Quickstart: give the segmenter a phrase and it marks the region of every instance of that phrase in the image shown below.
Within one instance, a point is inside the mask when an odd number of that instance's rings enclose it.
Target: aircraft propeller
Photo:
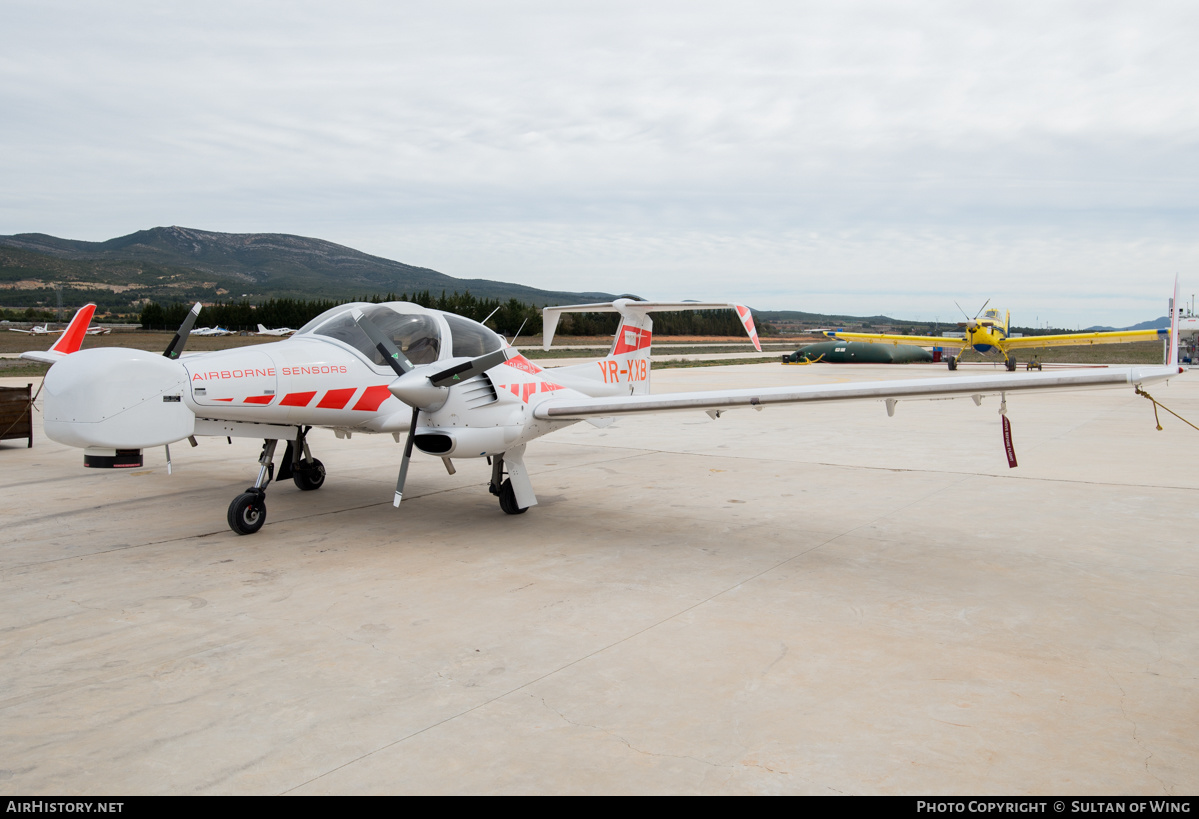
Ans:
[[[413,411],[396,484],[393,506],[398,507],[401,502],[420,412],[437,410],[444,404],[453,385],[464,382],[509,359],[509,348],[503,348],[454,365],[429,376],[424,373],[436,365],[428,364],[418,367],[412,364],[389,337],[382,333],[360,310],[354,309],[351,315],[356,324],[365,333],[397,375],[396,380],[387,388],[397,399],[412,407]]]
[[[201,309],[201,303],[197,302],[189,312],[181,324],[174,337],[162,355],[169,359],[174,360],[179,358],[187,341]]]
[[[965,325],[968,330],[972,332],[978,328],[979,324],[977,320],[979,315],[985,310],[990,301],[989,297],[972,319],[960,306],[955,300],[955,304],[967,319],[967,321],[958,325]]]

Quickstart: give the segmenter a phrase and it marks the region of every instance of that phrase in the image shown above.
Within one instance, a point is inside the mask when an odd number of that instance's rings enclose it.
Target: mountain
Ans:
[[[162,301],[285,298],[349,298],[371,294],[469,291],[476,296],[541,305],[612,299],[610,294],[542,290],[517,284],[481,279],[458,279],[430,269],[381,258],[323,240],[283,234],[227,234],[173,226],[152,228],[102,242],[75,241],[37,233],[0,236],[0,289],[5,291],[0,300],[15,307],[21,298],[52,296],[54,285],[62,286],[64,300],[79,301],[77,291],[88,291],[82,299],[128,305],[144,297]]]
[[[1131,330],[1158,329],[1168,329],[1170,326],[1170,320],[1169,316],[1163,316],[1153,320],[1141,322],[1132,326],[1119,328],[1107,326],[1094,326],[1086,328],[1081,332],[1105,332]]]

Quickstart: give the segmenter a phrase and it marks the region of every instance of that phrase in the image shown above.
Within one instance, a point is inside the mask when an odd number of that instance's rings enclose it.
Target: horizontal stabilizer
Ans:
[[[640,301],[632,299],[618,299],[612,302],[550,307],[543,308],[543,350],[549,350],[561,315],[565,313],[587,313],[610,312],[620,313],[624,318],[632,320],[653,312],[678,312],[690,310],[706,310],[729,309],[735,310],[741,319],[747,333],[760,352],[761,348],[750,310],[743,305],[730,302],[666,301]]]

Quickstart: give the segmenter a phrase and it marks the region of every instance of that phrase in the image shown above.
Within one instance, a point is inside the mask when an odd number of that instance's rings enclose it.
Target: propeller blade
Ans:
[[[401,501],[411,455],[420,412],[419,408],[414,407],[408,435],[405,444],[404,451],[397,480],[393,503],[393,507],[399,508]]]
[[[414,366],[403,354],[390,338],[385,335],[358,309],[354,309],[351,315],[356,324],[364,332],[379,351],[386,363],[400,376],[412,371]]]
[[[201,309],[201,303],[197,302],[185,318],[163,354],[167,358],[173,360],[178,359],[181,354]]]
[[[971,320],[969,314],[961,308],[959,302],[958,304],[955,299],[954,303],[963,314],[967,320],[967,321]]]
[[[469,361],[461,363],[429,377],[430,383],[437,388],[453,386],[507,361],[509,357],[509,348],[502,348],[499,350],[485,354]]]
[[[974,318],[977,319],[979,315],[981,315],[991,300],[988,298],[984,304],[976,314]]]

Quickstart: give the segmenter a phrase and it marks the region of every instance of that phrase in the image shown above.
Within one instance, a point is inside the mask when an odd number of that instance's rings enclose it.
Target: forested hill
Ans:
[[[118,310],[139,299],[202,301],[278,298],[315,298],[348,299],[366,294],[396,292],[470,292],[481,297],[542,305],[611,300],[610,293],[550,291],[500,281],[455,278],[430,269],[381,258],[323,240],[283,234],[227,234],[180,227],[158,227],[102,242],[75,241],[37,233],[0,236],[0,302],[8,306],[54,305],[56,285],[62,288],[66,305],[90,300]]]

